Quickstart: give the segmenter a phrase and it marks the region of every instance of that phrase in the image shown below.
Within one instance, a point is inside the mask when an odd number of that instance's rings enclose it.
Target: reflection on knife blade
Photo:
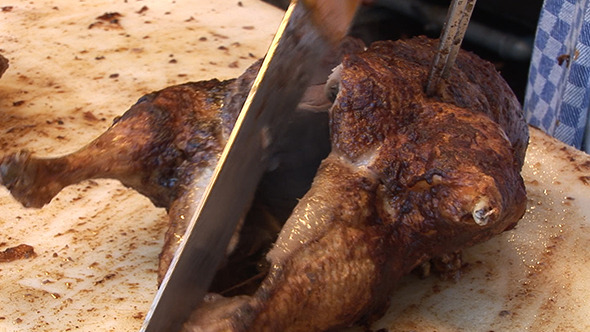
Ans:
[[[166,331],[177,330],[202,299],[221,261],[234,229],[250,201],[264,169],[269,147],[276,135],[280,135],[286,115],[294,109],[310,79],[316,60],[329,50],[330,43],[344,36],[360,1],[314,1],[308,0],[303,2],[293,1],[286,13],[224,150],[203,198],[191,219],[185,237],[180,245],[156,296],[142,328],[143,331]]]

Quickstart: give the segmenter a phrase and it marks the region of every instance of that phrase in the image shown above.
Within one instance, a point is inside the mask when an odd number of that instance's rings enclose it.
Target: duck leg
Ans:
[[[189,162],[201,167],[216,163],[217,155],[224,143],[220,113],[220,107],[228,91],[227,87],[232,81],[221,82],[213,80],[203,82],[191,83],[175,86],[144,96],[122,116],[116,119],[111,127],[96,139],[76,152],[56,158],[37,158],[27,151],[21,151],[0,159],[0,183],[7,187],[15,198],[26,207],[41,207],[46,204],[64,187],[87,179],[102,178],[116,179],[151,199],[156,206],[168,208],[177,195],[179,174],[179,167],[184,163]]]

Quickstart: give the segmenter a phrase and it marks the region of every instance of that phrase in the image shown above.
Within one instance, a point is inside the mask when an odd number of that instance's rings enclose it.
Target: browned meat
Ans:
[[[276,236],[271,230],[281,227],[273,220],[243,227],[243,236],[261,240],[265,244],[240,246],[218,277],[212,291],[224,291],[236,282],[222,280],[230,274],[264,279],[259,287],[252,282],[242,291],[222,294],[245,294],[234,298],[210,295],[185,329],[195,331],[322,331],[371,320],[381,314],[398,279],[416,267],[435,257],[448,266],[455,266],[454,254],[464,248],[487,239],[514,225],[524,212],[526,195],[520,174],[528,135],[519,105],[511,91],[492,66],[473,55],[461,51],[452,75],[441,88],[437,97],[429,98],[423,92],[429,65],[435,50],[435,43],[422,37],[405,42],[378,42],[365,52],[347,56],[329,82],[328,95],[336,99],[330,111],[331,153],[321,164],[311,188],[299,202],[283,227],[265,262],[249,261],[246,274],[236,273],[233,263],[251,259],[248,251],[265,252]],[[89,178],[106,177],[114,178],[146,195],[157,205],[168,208],[170,221],[160,262],[160,278],[164,274],[186,227],[187,218],[210,177],[218,156],[248,90],[257,67],[253,65],[241,78],[222,82],[214,80],[174,86],[143,97],[104,134],[76,153],[58,158],[40,159],[25,151],[3,158],[0,162],[0,181],[26,206],[41,207],[65,186]],[[291,140],[277,142],[278,150],[288,151],[279,158],[286,161],[274,172],[297,180],[262,182],[266,190],[281,182],[289,187],[300,181],[295,175],[323,154],[297,145],[322,138],[311,125],[321,126],[323,113],[311,113],[314,117],[309,126],[303,125],[310,115],[293,117]],[[282,194],[271,191],[269,203],[281,203]],[[321,109],[326,103],[312,103],[307,106]],[[286,196],[296,196],[305,186]]]
[[[0,251],[0,262],[10,262],[16,260],[30,258],[36,255],[32,246],[25,244],[20,244],[19,246],[13,247],[8,248],[3,251]]]
[[[428,98],[423,92],[430,63],[436,44],[424,37],[405,42],[377,42],[365,53],[346,57],[339,72],[339,91],[331,111],[332,152],[322,163],[311,188],[299,203],[283,228],[273,248],[267,255],[271,268],[266,278],[254,295],[229,298],[210,296],[185,327],[188,331],[323,331],[371,320],[382,313],[389,300],[389,295],[399,278],[430,258],[444,256],[487,239],[515,225],[524,212],[526,201],[525,187],[520,175],[528,134],[520,108],[513,94],[491,65],[468,53],[461,52],[456,67],[436,98]]]

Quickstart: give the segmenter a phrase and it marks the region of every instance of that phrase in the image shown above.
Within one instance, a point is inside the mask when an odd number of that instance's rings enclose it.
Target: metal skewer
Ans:
[[[435,94],[439,87],[441,79],[448,77],[450,70],[454,64],[457,55],[459,51],[470,19],[477,0],[452,0],[447,16],[446,21],[442,29],[440,39],[438,51],[433,62],[429,75],[426,90],[427,95],[431,96]]]

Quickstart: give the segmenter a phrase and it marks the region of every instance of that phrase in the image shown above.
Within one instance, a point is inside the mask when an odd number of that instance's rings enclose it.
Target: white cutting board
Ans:
[[[120,115],[142,95],[172,84],[205,79],[237,77],[256,58],[263,56],[282,15],[280,11],[256,0],[228,1],[180,0],[158,1],[35,1],[14,0],[0,9],[0,52],[10,59],[11,67],[0,80],[0,151],[3,155],[26,147],[41,156],[54,156],[76,150],[105,130],[115,116]],[[469,264],[459,281],[442,281],[433,277],[422,280],[411,276],[404,279],[386,316],[373,327],[394,331],[590,331],[590,263],[590,225],[590,156],[566,147],[534,130],[523,173],[529,193],[529,209],[516,229],[465,252],[465,259]],[[23,243],[33,246],[37,254],[35,258],[0,264],[0,331],[137,331],[156,291],[156,266],[166,224],[165,212],[152,206],[148,200],[113,181],[87,181],[67,188],[42,210],[26,210],[14,201],[5,189],[0,189],[0,251]],[[120,12],[119,24],[96,24],[96,18],[108,12]]]

